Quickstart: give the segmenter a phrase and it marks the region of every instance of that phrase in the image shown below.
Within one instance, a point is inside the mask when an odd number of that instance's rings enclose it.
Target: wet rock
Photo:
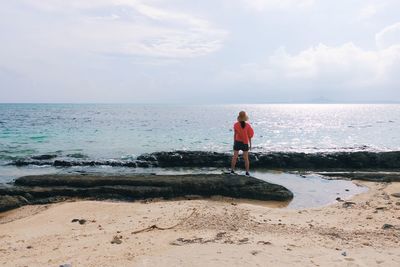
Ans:
[[[21,206],[25,205],[29,203],[27,199],[22,196],[18,195],[1,195],[0,193],[0,212],[5,211],[12,209],[17,208]]]
[[[242,198],[260,200],[269,200],[286,201],[293,198],[293,194],[289,190],[282,186],[266,182],[255,178],[238,175],[234,176],[229,175],[207,174],[175,175],[154,175],[150,174],[132,175],[117,175],[105,176],[85,174],[69,174],[61,175],[55,174],[53,175],[45,175],[27,176],[16,179],[13,186],[0,188],[0,195],[4,199],[5,195],[13,196],[13,199],[19,199],[18,196],[31,195],[29,203],[34,204],[43,204],[61,201],[71,198],[98,199],[143,200],[141,199],[163,198],[168,199],[180,197],[194,196],[201,197],[210,197],[216,195],[237,198]],[[22,203],[15,206],[24,204]]]
[[[79,224],[83,225],[84,224],[88,221],[85,219],[80,219],[79,222]]]
[[[55,203],[67,200],[69,198],[64,196],[58,196],[56,195],[51,197],[46,197],[34,198],[30,200],[30,204],[37,205],[42,205],[46,204]],[[37,188],[37,192],[41,193],[40,192],[41,188]],[[46,190],[44,192],[46,195]]]
[[[31,165],[40,166],[49,165],[53,165],[53,162],[41,160],[33,160],[20,159],[16,160],[11,164],[19,167]]]
[[[42,155],[32,156],[31,158],[35,160],[48,160],[53,159],[57,157],[57,155],[51,154],[46,154]]]
[[[252,168],[285,169],[318,170],[324,170],[333,169],[338,170],[387,169],[400,169],[400,151],[384,152],[378,152],[359,151],[355,152],[317,153],[281,152],[273,152],[267,153],[251,152],[250,157]],[[71,161],[66,160],[44,161],[49,160],[51,155],[41,155],[29,160],[18,160],[11,163],[18,166],[33,165],[43,165],[48,164],[61,167],[80,166],[98,166],[103,165],[133,167],[139,166],[144,168],[151,167],[224,167],[229,166],[232,154],[228,153],[222,153],[202,151],[173,151],[171,152],[158,152],[140,155],[136,161],[118,161],[114,160],[106,161],[89,161],[80,155],[70,154],[71,158],[80,159]],[[321,174],[332,177],[345,177],[351,179],[359,179],[373,181],[400,181],[400,175],[396,173],[390,173],[376,172],[371,174],[358,172],[350,172],[348,173],[341,173]],[[244,162],[240,156],[238,163],[238,167],[244,167]]]
[[[65,167],[78,166],[73,163],[73,162],[62,160],[55,160],[53,164],[54,166]]]
[[[151,167],[151,163],[147,161],[145,161],[138,160],[136,161],[136,165],[137,167],[146,168]]]
[[[265,153],[250,153],[250,159],[254,168],[280,168],[303,169],[325,169],[329,168],[356,169],[370,168],[397,169],[400,167],[400,152],[377,152],[359,151],[357,152],[318,153],[277,152]],[[160,166],[165,167],[221,167],[228,166],[231,156],[230,154],[201,151],[174,151],[172,152],[158,152],[150,154],[145,154],[137,158],[140,160],[145,160],[157,162]],[[243,164],[242,160],[239,164]]]
[[[31,194],[27,193],[26,193],[22,195],[24,196],[22,197],[25,197],[28,201],[34,198],[33,197]]]
[[[156,162],[157,162],[157,159],[155,155],[147,154],[143,154],[139,156],[138,155],[137,160],[143,161]]]
[[[72,223],[77,222],[79,222],[79,219],[75,218],[71,220]]]
[[[133,167],[133,168],[137,167],[137,163],[133,161],[126,161],[108,160],[104,161],[90,160],[92,161],[76,160],[71,161],[65,160],[55,160],[52,164],[53,166],[58,167],[62,167],[83,166],[103,166],[124,167]]]

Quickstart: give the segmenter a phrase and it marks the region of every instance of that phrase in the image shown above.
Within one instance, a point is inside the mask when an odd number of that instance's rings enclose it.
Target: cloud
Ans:
[[[379,49],[383,49],[394,45],[399,45],[400,43],[400,22],[396,23],[386,27],[376,34],[375,37],[376,44]]]
[[[246,7],[257,11],[261,11],[271,9],[277,9],[296,8],[302,8],[311,6],[314,4],[314,0],[241,0],[241,1]]]
[[[358,20],[365,20],[369,19],[375,15],[378,11],[378,7],[374,4],[369,4],[365,6],[360,10],[360,11],[357,17]]]
[[[382,44],[400,30],[400,22],[382,30],[377,36],[377,40],[380,44],[380,49],[374,50],[366,50],[350,42],[337,46],[331,46],[320,44],[306,49],[296,54],[289,54],[284,47],[278,49],[262,63],[252,63],[244,64],[237,70],[224,72],[223,77],[231,81],[267,84],[272,84],[278,86],[290,86],[295,87],[317,85],[325,85],[338,88],[378,88],[382,86],[396,87],[400,86],[400,81],[398,74],[400,71],[400,40],[391,40],[390,46]]]
[[[62,23],[60,31],[54,26],[39,30],[38,38],[46,37],[50,46],[55,47],[82,49],[92,52],[121,54],[175,58],[187,58],[201,56],[214,52],[221,48],[227,35],[226,31],[215,27],[208,21],[189,14],[160,8],[146,4],[142,1],[112,0],[84,1],[73,0],[69,1],[51,0],[44,0],[40,1],[26,0],[29,5],[40,12],[44,12],[54,16],[58,16]]]
[[[205,101],[239,101],[233,99],[244,94],[250,101],[258,101],[264,96],[283,100],[287,98],[300,99],[323,95],[328,90],[333,99],[336,95],[358,100],[360,96],[370,100],[377,99],[375,92],[381,92],[380,99],[392,99],[400,96],[399,32],[397,8],[399,0],[342,1],[338,2],[303,0],[209,0],[196,2],[177,0],[17,0],[4,2],[0,11],[0,30],[2,38],[0,53],[0,92],[0,99],[7,95],[13,95],[14,99],[58,99],[66,101],[77,99],[104,101],[166,101],[174,99],[197,99],[202,94]],[[360,94],[348,95],[359,87]],[[231,92],[232,98],[227,100],[227,90]],[[359,14],[364,21],[356,19]]]

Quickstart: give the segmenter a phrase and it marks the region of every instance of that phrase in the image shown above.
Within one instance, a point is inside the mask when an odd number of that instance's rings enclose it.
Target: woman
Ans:
[[[249,176],[249,169],[250,165],[249,160],[249,149],[251,149],[251,140],[254,135],[254,132],[250,124],[245,122],[248,121],[248,117],[245,111],[240,111],[238,116],[237,121],[234,125],[234,147],[233,145],[234,154],[231,163],[231,173],[234,174],[235,172],[235,168],[239,153],[240,150],[243,151],[243,156],[245,163],[246,175]]]

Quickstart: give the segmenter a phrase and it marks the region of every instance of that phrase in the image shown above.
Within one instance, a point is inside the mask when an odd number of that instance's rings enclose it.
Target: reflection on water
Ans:
[[[294,193],[294,199],[289,203],[288,208],[293,208],[297,209],[302,208],[319,207],[329,205],[335,203],[337,197],[344,199],[348,199],[353,196],[367,191],[368,189],[365,187],[358,186],[351,181],[345,180],[327,180],[318,175],[312,174],[303,176],[303,175],[292,174],[281,172],[267,172],[257,171],[252,174],[253,176],[266,181],[284,186]]]
[[[311,174],[306,176],[282,172],[260,171],[255,171],[251,175],[262,180],[284,186],[294,193],[294,198],[289,204],[285,203],[278,204],[273,202],[266,206],[283,207],[297,209],[319,207],[329,205],[336,202],[336,198],[347,199],[357,194],[368,191],[366,187],[357,186],[353,182],[345,180],[329,180],[321,178],[321,176]],[[220,174],[222,170],[214,168],[170,168],[166,169],[160,168],[123,168],[107,166],[101,167],[75,167],[65,168],[43,167],[26,167],[20,168],[13,166],[6,166],[0,176],[0,183],[11,183],[15,178],[27,175],[53,174],[74,173],[92,173],[101,175],[114,174],[131,174],[150,173],[170,175],[189,174],[197,173]],[[250,201],[250,203],[261,204],[256,201]]]

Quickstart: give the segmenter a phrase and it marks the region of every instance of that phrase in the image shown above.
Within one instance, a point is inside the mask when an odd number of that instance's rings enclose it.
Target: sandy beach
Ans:
[[[337,1],[291,0],[184,1],[140,0],[21,0],[2,1],[0,11],[0,124],[0,267],[254,267],[295,267],[324,266],[400,267],[400,0]]]
[[[63,264],[74,266],[277,266],[400,266],[400,199],[390,195],[400,191],[400,183],[378,183],[356,181],[361,184],[370,188],[368,192],[326,207],[300,210],[280,208],[241,201],[193,200],[127,202],[109,202],[87,201],[66,202],[48,205],[27,206],[0,214],[0,266],[59,266]]]

